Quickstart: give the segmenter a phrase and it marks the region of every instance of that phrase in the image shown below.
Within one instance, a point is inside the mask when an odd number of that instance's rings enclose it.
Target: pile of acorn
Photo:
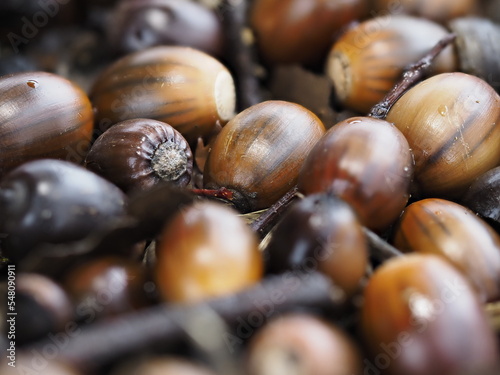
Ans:
[[[500,374],[500,34],[500,0],[109,0],[11,0],[0,3],[0,205],[1,305],[0,374],[79,375],[223,374],[228,375],[485,375]]]

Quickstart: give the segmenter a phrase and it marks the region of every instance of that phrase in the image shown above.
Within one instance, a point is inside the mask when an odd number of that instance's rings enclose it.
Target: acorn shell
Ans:
[[[336,97],[342,105],[362,113],[368,113],[373,106],[381,101],[388,92],[400,79],[405,68],[419,60],[435,46],[439,40],[448,34],[447,30],[442,26],[431,21],[415,17],[399,16],[378,17],[368,20],[350,29],[338,39],[331,49],[327,61],[326,71],[334,86]],[[439,55],[433,63],[431,72],[435,74],[445,72],[455,71],[457,64],[453,48],[449,45]]]
[[[444,374],[457,375],[465,373],[480,374],[482,369],[492,368],[498,362],[498,346],[496,338],[477,295],[463,275],[439,256],[432,255],[414,254],[391,259],[378,268],[369,280],[364,292],[364,303],[361,314],[361,322],[362,332],[373,359],[370,363],[374,366],[383,366],[385,375],[440,375]],[[414,358],[418,352],[418,361]]]
[[[115,184],[126,192],[141,189],[148,189],[163,181],[168,181],[178,186],[186,186],[191,178],[193,163],[193,155],[187,142],[182,135],[169,125],[159,121],[147,119],[132,119],[117,124],[105,132],[95,141],[86,157],[85,166],[90,170],[104,177]]]
[[[93,112],[91,104],[86,94],[75,84],[60,76],[44,72],[31,72],[8,75],[0,78],[0,93],[2,100],[0,107],[0,176],[4,175],[10,170],[30,160],[46,158],[60,159],[77,163],[81,163],[85,157],[89,147],[93,129]]]
[[[103,72],[92,88],[90,96],[96,109],[97,128],[104,131],[113,124],[129,119],[144,118],[154,119],[168,123],[181,133],[190,142],[196,142],[198,138],[210,134],[217,123],[225,123],[233,116],[235,107],[235,89],[231,74],[219,61],[205,53],[188,47],[162,46],[146,49],[124,57],[116,62]]]
[[[385,230],[401,213],[409,198],[409,190],[413,169],[413,160],[408,142],[400,131],[387,121],[366,117],[355,117],[343,121],[333,126],[314,147],[303,164],[298,181],[299,190],[307,195],[323,192],[329,192],[338,196],[351,205],[358,215],[361,223],[374,230]]]
[[[393,123],[406,137],[415,157],[415,181],[417,189],[424,197],[452,198],[461,196],[476,177],[500,164],[500,96],[484,81],[474,76],[456,72],[438,75],[425,80],[409,90],[397,101],[388,113],[386,120]]]
[[[311,149],[324,133],[324,125],[313,113],[298,104],[282,101],[266,101],[253,106],[238,114],[220,132],[213,144],[205,166],[204,177],[204,187],[209,188],[227,188],[235,192],[235,205],[243,211],[252,211],[268,207],[280,198],[295,185],[302,164]]]
[[[471,211],[460,205],[450,201],[439,199],[425,199],[411,204],[405,210],[394,232],[394,246],[403,251],[435,254],[441,256],[454,266],[468,278],[477,291],[483,301],[495,301],[500,299],[500,237],[494,230]]]

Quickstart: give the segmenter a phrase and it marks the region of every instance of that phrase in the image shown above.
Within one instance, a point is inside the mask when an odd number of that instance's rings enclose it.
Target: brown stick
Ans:
[[[396,101],[412,86],[421,80],[428,70],[434,60],[440,53],[440,52],[456,39],[456,34],[448,34],[435,45],[428,54],[427,54],[420,60],[416,63],[412,65],[403,73],[403,77],[384,98],[381,102],[375,105],[370,112],[368,116],[380,119],[385,119],[389,111]]]

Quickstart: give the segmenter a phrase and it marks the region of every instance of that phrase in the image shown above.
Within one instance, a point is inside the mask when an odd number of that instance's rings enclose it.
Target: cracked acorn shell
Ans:
[[[481,79],[471,75],[456,72],[441,74],[427,79],[407,91],[394,105],[388,113],[386,120],[393,123],[405,136],[413,152],[415,160],[415,192],[427,197],[456,198],[460,197],[473,181],[482,174],[500,163],[500,97],[491,86]]]
[[[379,103],[398,81],[405,68],[421,58],[435,46],[439,40],[448,34],[447,30],[442,26],[426,19],[399,15],[395,16],[377,17],[363,22],[346,31],[331,48],[326,65],[326,71],[333,83],[337,100],[344,106],[362,113],[367,113],[375,104]],[[452,46],[448,46],[439,55],[433,63],[431,71],[432,74],[455,71],[457,64],[455,54]]]
[[[255,105],[240,113],[224,126],[212,145],[204,170],[204,187],[210,189],[227,188],[234,193],[234,204],[239,210],[247,212],[267,208],[280,198],[295,185],[302,164],[312,148],[325,132],[323,123],[311,111],[300,105],[284,101],[267,101]]]
[[[96,127],[103,131],[115,123],[134,118],[148,118],[168,123],[178,131],[193,145],[200,137],[204,137],[212,132],[217,123],[226,123],[234,114],[236,98],[233,78],[227,68],[210,55],[192,48],[176,46],[160,46],[146,49],[123,57],[106,69],[97,80],[92,88],[90,96],[96,110]]]

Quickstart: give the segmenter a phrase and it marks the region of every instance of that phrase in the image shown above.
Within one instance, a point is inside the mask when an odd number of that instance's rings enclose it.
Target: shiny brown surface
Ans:
[[[367,11],[364,1],[358,0],[337,1],[321,0],[258,0],[253,2],[250,17],[250,22],[255,32],[258,46],[264,58],[273,63],[314,63],[323,58],[331,44],[335,33],[351,22],[359,19],[365,15]]]
[[[486,318],[483,308],[471,286],[459,272],[440,257],[433,255],[407,255],[387,262],[374,272],[365,290],[365,302],[362,311],[362,331],[372,355],[369,364],[373,371],[379,371],[389,375],[458,375],[466,372],[477,373],[494,365],[499,359],[498,348],[495,335]]]
[[[337,198],[326,194],[317,194],[308,196],[292,205],[274,229],[269,243],[264,252],[268,271],[273,273],[292,272],[309,272],[316,269],[330,277],[340,293],[344,293],[344,297],[350,297],[358,291],[368,263],[368,245],[362,228],[354,212],[349,205]]]
[[[140,263],[121,258],[108,256],[86,262],[77,266],[68,272],[65,279],[64,286],[73,300],[77,316],[87,324],[92,323],[98,317],[112,316],[145,306],[145,300],[143,286],[145,282],[145,270]]]
[[[163,181],[169,181],[174,184],[182,187],[187,185],[191,179],[193,156],[188,144],[182,135],[169,125],[155,120],[143,119],[133,119],[116,124],[98,138],[94,143],[89,151],[85,160],[85,166],[90,170],[106,178],[126,192],[142,189],[148,189]],[[160,168],[154,161],[163,155],[164,168]]]
[[[395,231],[394,244],[399,250],[435,254],[441,256],[451,263],[468,278],[484,301],[494,301],[500,299],[500,236],[472,212],[464,207],[450,201],[439,199],[425,199],[414,203],[407,207]]]
[[[391,124],[385,121],[366,117],[355,117],[341,122],[333,126],[316,145],[305,162],[300,173],[298,183],[299,190],[307,195],[322,192],[330,192],[340,197],[352,206],[360,218],[361,223],[372,229],[379,230],[387,228],[399,215],[405,206],[409,196],[409,189],[413,168],[412,156],[408,143],[401,133]]]
[[[230,294],[252,285],[260,280],[263,270],[263,262],[261,253],[257,250],[257,240],[254,234],[236,212],[220,204],[209,202],[201,202],[183,210],[167,225],[161,235],[156,251],[158,259],[155,272],[158,289],[163,299],[170,301],[187,302],[192,302],[212,297]]]
[[[0,176],[24,162],[35,159],[48,158],[54,158],[79,163],[83,161],[89,146],[93,128],[93,113],[89,99],[81,89],[71,82],[59,76],[44,72],[28,72],[0,77],[0,94],[2,98],[0,106]]]
[[[237,192],[238,208],[244,211],[252,211],[269,207],[295,185],[299,170],[311,149],[324,133],[324,127],[321,121],[310,111],[299,105],[282,101],[267,101],[253,106],[240,113],[225,126],[215,140],[205,166],[204,183],[207,188],[225,187]]]
[[[394,105],[387,116],[387,121],[392,122],[407,138],[415,158],[415,181],[423,196],[449,198],[460,196],[477,177],[500,163],[500,97],[487,83],[476,77],[462,73],[448,73],[432,77],[422,82],[405,93]]]
[[[235,105],[234,84],[227,69],[217,60],[203,52],[188,47],[160,46],[143,50],[121,58],[104,71],[94,84],[90,96],[97,111],[97,129],[104,130],[115,123],[134,118],[149,118],[165,122],[173,126],[191,142],[195,142],[199,136],[208,136],[218,121],[224,123],[232,117]]]
[[[294,313],[282,316],[270,322],[260,329],[250,342],[246,357],[247,375],[271,375],[282,374],[305,375],[362,375],[361,358],[355,345],[347,335],[336,327],[311,315]]]
[[[399,0],[396,2],[392,0],[375,0],[374,5],[375,10],[379,12],[387,11],[398,14],[409,14],[442,23],[455,18],[468,15],[473,14],[478,10],[478,2],[474,0]]]
[[[343,105],[362,113],[368,113],[373,106],[382,100],[389,91],[398,81],[407,66],[417,61],[433,48],[441,38],[447,34],[447,30],[442,26],[428,20],[414,17],[397,15],[397,16],[378,17],[365,21],[350,29],[337,40],[330,51],[326,70],[335,87],[336,96]],[[432,65],[432,73],[438,73],[455,71],[457,62],[451,46],[443,50]]]
[[[113,12],[107,30],[111,45],[124,52],[131,52],[157,45],[178,45],[187,46],[199,49],[213,55],[220,55],[222,51],[223,39],[221,22],[216,13],[198,2],[181,0],[125,0],[119,2]]]

